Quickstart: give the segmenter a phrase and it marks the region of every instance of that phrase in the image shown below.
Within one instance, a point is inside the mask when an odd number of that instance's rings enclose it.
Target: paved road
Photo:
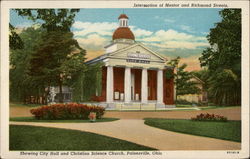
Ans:
[[[91,132],[108,136],[125,140],[142,145],[143,145],[161,150],[238,150],[242,147],[240,143],[210,138],[184,134],[168,131],[148,126],[144,124],[144,120],[138,119],[124,119],[116,121],[111,122],[89,123],[52,123],[18,122],[10,122],[10,124],[21,125],[25,125],[42,126],[49,127],[70,129]]]
[[[123,119],[142,119],[148,117],[162,118],[181,119],[189,119],[201,113],[213,113],[217,115],[221,115],[225,116],[230,120],[241,120],[241,108],[239,107],[235,107],[233,108],[214,109],[204,110],[182,111],[165,111],[157,112],[151,111],[153,112],[141,111],[128,112],[114,111],[106,111],[104,117],[113,117]],[[33,109],[29,107],[10,107],[10,117],[14,117],[31,116],[30,109]]]
[[[197,115],[201,113],[209,113],[213,114],[226,116],[229,120],[241,120],[241,108],[239,107],[234,107],[236,108],[231,108],[215,109],[187,111],[169,111],[153,112],[155,111],[150,112],[142,111],[143,112],[138,111],[130,112],[110,111],[105,113],[104,117],[113,117],[123,119],[142,119],[147,117],[154,118],[159,118],[178,119],[191,119],[189,118],[194,117]]]

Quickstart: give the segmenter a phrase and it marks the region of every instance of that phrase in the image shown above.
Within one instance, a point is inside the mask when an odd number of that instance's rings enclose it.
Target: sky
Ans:
[[[167,57],[169,60],[179,56],[181,57],[181,63],[185,63],[188,65],[187,69],[188,71],[199,70],[200,68],[198,59],[205,47],[210,47],[206,37],[211,29],[209,28],[214,28],[216,23],[221,21],[221,17],[219,15],[220,8],[215,8],[156,8],[137,9],[133,8],[117,9],[113,8],[107,9],[86,9],[82,9],[76,14],[75,21],[71,29],[80,46],[87,51],[86,58],[91,59],[104,53],[104,46],[105,46],[111,43],[113,32],[118,26],[118,16],[124,12],[129,18],[129,26],[135,36],[135,40],[142,43],[151,49]],[[10,10],[10,23],[18,28],[22,28],[32,26],[33,22],[27,19],[17,15],[16,11]]]

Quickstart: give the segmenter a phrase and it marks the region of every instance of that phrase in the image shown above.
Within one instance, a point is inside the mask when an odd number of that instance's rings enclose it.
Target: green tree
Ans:
[[[38,22],[42,24],[41,26],[47,30],[48,32],[51,31],[55,31],[59,30],[69,32],[71,27],[74,22],[74,20],[76,13],[80,11],[79,9],[15,9],[16,12],[21,16],[26,17],[31,20],[35,22]]]
[[[23,42],[23,46],[22,49],[20,49],[10,50],[10,100],[13,101],[22,101],[27,102],[25,101],[30,95],[37,96],[42,96],[44,92],[44,85],[43,81],[38,78],[34,78],[28,75],[28,72],[29,62],[32,54],[36,52],[36,50],[39,46],[41,43],[42,39],[42,35],[45,31],[42,29],[35,29],[31,27],[22,31],[19,36],[22,42]]]
[[[32,55],[30,62],[29,75],[34,76],[46,82],[48,87],[58,85],[60,90],[59,97],[59,102],[63,102],[62,93],[62,85],[66,82],[68,78],[72,78],[75,74],[84,69],[85,51],[79,46],[77,41],[73,37],[73,33],[69,32],[59,31],[50,31],[45,34],[42,39],[42,43],[38,49],[37,52]]]
[[[241,96],[241,9],[224,9],[218,13],[222,16],[222,21],[216,24],[214,28],[210,29],[210,32],[207,38],[211,46],[210,48],[206,48],[199,59],[202,67],[206,67],[210,72],[209,85],[209,93],[212,97],[213,103],[220,105],[239,105]]]
[[[73,33],[69,30],[74,22],[74,18],[79,9],[16,9],[16,12],[21,16],[26,17],[31,20],[41,23],[42,28],[46,29],[46,34],[42,38],[42,42],[38,50],[32,56],[30,60],[29,75],[41,79],[47,83],[47,89],[51,86],[59,86],[60,90],[59,97],[59,102],[63,102],[62,91],[62,85],[67,83],[68,79],[76,76],[75,74],[80,72],[84,70],[85,51],[79,45],[77,41],[73,37]]]
[[[204,82],[202,86],[203,86],[203,90],[206,91],[208,91],[209,85],[209,80],[210,76],[211,76],[209,71],[207,70],[209,69],[202,69],[198,71],[192,71],[192,74],[197,77],[202,81]]]
[[[191,94],[195,94],[200,92],[200,90],[196,85],[196,83],[191,80],[192,78],[193,77],[191,72],[185,71],[185,69],[187,66],[187,64],[181,64],[183,65],[179,66],[180,59],[182,58],[178,57],[174,59],[173,59],[168,62],[168,65],[172,67],[173,70],[169,69],[166,73],[166,77],[169,78],[175,78],[174,83],[175,81],[176,91],[176,100],[177,100],[179,95]]]
[[[9,31],[10,29],[9,39],[9,46],[11,50],[21,49],[25,46],[22,45],[24,45],[22,40],[18,34],[16,32],[14,26],[13,27],[10,23],[9,25]]]

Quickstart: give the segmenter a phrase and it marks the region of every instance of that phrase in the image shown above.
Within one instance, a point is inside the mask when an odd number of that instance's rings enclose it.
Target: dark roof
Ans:
[[[135,40],[134,34],[132,32],[128,27],[121,27],[117,28],[113,34],[113,40],[118,39],[130,39]]]
[[[120,19],[122,18],[129,19],[127,15],[126,14],[122,14],[117,18]]]
[[[97,57],[85,62],[85,64],[91,64],[99,62],[103,60],[107,57],[108,54],[105,54],[101,55]]]

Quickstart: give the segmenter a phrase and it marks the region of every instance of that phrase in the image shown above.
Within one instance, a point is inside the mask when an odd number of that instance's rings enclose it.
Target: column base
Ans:
[[[165,108],[165,104],[163,103],[157,103],[156,106],[158,108]]]
[[[166,105],[166,108],[176,108],[176,105]]]
[[[131,106],[133,104],[130,102],[124,102],[124,106]]]
[[[115,103],[106,103],[107,105],[106,106],[106,110],[111,110],[115,109]]]
[[[143,105],[145,105],[149,104],[148,100],[144,101],[141,101],[142,106]]]

